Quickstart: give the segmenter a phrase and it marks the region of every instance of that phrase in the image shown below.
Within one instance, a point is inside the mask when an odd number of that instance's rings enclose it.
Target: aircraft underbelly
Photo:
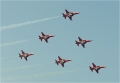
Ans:
[[[26,58],[26,56],[23,57]]]
[[[98,70],[98,67],[94,68],[97,70]]]
[[[85,41],[81,41],[81,44],[85,43],[83,42]]]
[[[23,57],[25,58],[27,55],[28,54],[24,54]]]
[[[64,63],[64,61],[60,61],[60,63]]]
[[[46,39],[49,37],[45,36],[42,38]]]
[[[71,17],[73,15],[70,13],[66,16]]]

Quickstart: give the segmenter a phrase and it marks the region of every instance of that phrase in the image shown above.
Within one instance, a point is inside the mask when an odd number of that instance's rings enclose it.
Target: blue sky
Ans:
[[[119,39],[119,9],[119,3],[116,1],[44,1],[15,1],[1,1],[1,26],[8,26],[12,24],[17,24],[51,17],[60,16],[60,17],[45,21],[31,24],[9,29],[1,30],[1,44],[24,40],[33,39],[33,40],[14,45],[10,45],[1,47],[1,58],[9,57],[1,60],[1,79],[4,79],[5,82],[118,82],[119,78],[119,45],[118,47]],[[81,13],[73,17],[73,21],[71,21],[62,17],[62,13],[65,13],[65,8],[72,12],[79,12]],[[41,35],[41,32],[44,32],[46,34],[53,34],[56,36],[49,39],[49,43],[42,42],[38,39],[34,39]],[[90,39],[94,41],[86,44],[86,48],[82,48],[81,44],[79,47],[75,44],[75,40],[78,40],[78,35],[83,39]],[[97,65],[107,66],[107,68],[100,70],[98,75],[96,72],[92,72],[88,69],[92,62],[93,62]],[[65,59],[72,59],[72,61],[65,64],[64,68],[60,65],[58,66],[54,63],[58,56]],[[28,57],[28,61],[25,61],[23,57],[22,61],[18,56],[18,53],[21,53],[21,49],[28,53],[31,52],[35,55]],[[78,71],[70,72],[66,72],[70,70],[80,70]],[[64,71],[67,73],[60,74],[61,71]],[[43,72],[45,76],[37,76],[42,74]],[[7,80],[7,78],[11,78],[14,80]],[[35,66],[38,64],[43,66]],[[50,72],[54,72],[54,74],[50,74]],[[31,78],[26,77],[31,75]],[[15,79],[14,76],[19,78]],[[9,71],[3,71],[7,69]],[[30,65],[33,67],[28,67]],[[14,69],[18,67],[18,69]]]

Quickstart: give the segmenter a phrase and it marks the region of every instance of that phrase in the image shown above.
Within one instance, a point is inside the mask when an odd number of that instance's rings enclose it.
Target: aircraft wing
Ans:
[[[59,60],[63,60],[62,59],[59,55],[58,58]]]
[[[84,47],[82,48],[85,48],[85,44],[80,44]]]
[[[24,57],[26,61],[27,61],[27,57]]]
[[[46,35],[42,32],[41,31],[42,36],[44,36]]]
[[[23,58],[21,57],[20,57],[21,59]]]
[[[72,17],[69,17],[70,20],[72,20]]]
[[[78,46],[80,45],[78,44],[77,44]]]
[[[48,43],[48,39],[45,39],[46,43]]]
[[[78,36],[79,41],[81,41],[83,40],[79,37]]]
[[[65,8],[66,13],[68,13],[70,12],[66,9]]]
[[[21,49],[22,54],[24,54],[26,53],[22,50]]]
[[[61,63],[62,67],[64,67],[64,63]]]
[[[93,67],[95,67],[97,66],[93,63],[92,62]]]
[[[99,68],[98,70],[95,69],[96,72],[99,73],[99,70],[98,72]]]

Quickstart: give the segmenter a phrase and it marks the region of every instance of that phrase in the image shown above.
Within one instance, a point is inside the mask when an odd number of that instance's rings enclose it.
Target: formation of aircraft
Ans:
[[[58,55],[58,60],[55,60],[55,62],[57,65],[61,64],[62,66],[63,67],[64,67],[64,63],[65,63],[73,60],[69,59],[63,59],[59,56]]]
[[[66,19],[67,16],[70,20],[72,20],[72,16],[73,16],[80,13],[81,12],[70,12],[66,9],[65,8],[66,14],[62,13],[64,18]]]
[[[93,63],[91,64],[94,66],[90,67],[89,65],[90,70],[93,72],[94,69],[98,74],[100,72],[98,71],[102,68],[107,68],[104,66],[97,66]]]
[[[22,50],[21,49],[22,54],[19,54],[19,57],[22,59],[23,56],[27,62],[27,57],[28,57],[30,56],[35,54],[31,53],[26,53]]]
[[[42,36],[39,36],[39,39],[42,41],[43,38],[46,42],[47,43],[48,43],[48,39],[55,36],[56,35],[46,35],[42,32],[41,31]]]
[[[70,12],[66,9],[65,8],[66,14],[62,13],[64,18],[66,19],[67,16],[70,20],[72,20],[72,16],[73,16],[80,13],[81,12]],[[58,55],[58,60],[55,59],[55,63],[58,65],[61,64],[62,66],[63,67],[64,67],[64,63],[71,61],[73,60],[69,59],[63,59],[59,56]],[[45,43],[48,43],[48,39],[55,36],[56,35],[47,35],[42,32],[41,31],[42,36],[40,36],[38,35],[40,40],[42,41],[43,39],[47,42]],[[77,38],[80,40],[76,41],[75,39],[76,44],[75,42],[76,45],[77,43],[78,47],[80,43],[84,49],[85,48],[85,44],[88,42],[94,41],[92,40],[83,40],[79,37]],[[90,65],[89,67],[92,72],[93,72],[94,69],[98,74],[100,72],[98,71],[102,68],[107,68],[104,66],[97,66],[93,63],[91,64],[94,66],[91,67]],[[23,56],[27,62],[27,57],[28,57],[35,54],[31,53],[26,53],[22,50],[21,49],[22,54],[19,54],[19,57],[22,59]]]
[[[83,47],[84,48],[85,48],[85,44],[88,42],[94,41],[92,40],[83,40],[79,37],[78,36],[79,41],[76,41],[75,39],[76,44],[75,42],[76,45],[77,43],[78,47],[80,43]]]

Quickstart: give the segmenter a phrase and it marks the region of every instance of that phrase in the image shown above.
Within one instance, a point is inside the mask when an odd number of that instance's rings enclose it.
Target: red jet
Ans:
[[[51,37],[54,37],[54,35],[46,35],[42,32],[41,31],[42,36],[39,36],[39,40],[40,38],[41,42],[43,38],[46,42],[47,43],[48,43],[48,39]]]
[[[78,47],[80,43],[83,47],[84,48],[85,48],[85,44],[88,42],[94,41],[92,40],[83,40],[79,37],[78,36],[79,41],[76,41],[75,39],[76,44],[75,42],[76,45],[77,43]]]
[[[55,62],[57,65],[61,64],[62,66],[63,67],[64,67],[64,63],[71,61],[71,59],[66,60],[61,58],[60,57],[59,55],[58,58],[60,60],[55,60]]]
[[[92,62],[93,67],[91,67],[89,66],[91,71],[93,72],[94,69],[97,73],[100,73],[98,71],[102,68],[107,68],[104,66],[97,66],[93,63]]]
[[[66,17],[69,17],[70,20],[72,20],[72,16],[73,16],[80,13],[81,12],[70,12],[66,9],[65,8],[66,14],[62,13],[64,18],[66,19]]]
[[[23,56],[27,62],[27,57],[35,54],[31,53],[26,53],[22,50],[21,49],[22,54],[19,54],[19,57],[22,59]]]

